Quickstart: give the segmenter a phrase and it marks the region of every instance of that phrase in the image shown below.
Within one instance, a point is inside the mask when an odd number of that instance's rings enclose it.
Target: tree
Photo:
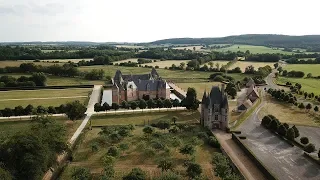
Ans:
[[[127,175],[122,178],[124,180],[144,180],[148,179],[146,177],[146,173],[139,168],[133,168],[131,172]]]
[[[195,89],[193,88],[188,88],[187,92],[186,97],[183,101],[183,103],[184,107],[185,107],[189,110],[197,110],[199,106],[199,101],[197,99],[197,94]]]
[[[305,100],[307,98],[308,94],[309,93],[305,92],[304,93]]]
[[[315,106],[314,109],[315,112],[318,112],[319,110],[318,106]]]
[[[119,155],[119,151],[117,147],[113,146],[111,146],[108,150],[107,155],[114,157],[118,157]]]
[[[287,128],[282,124],[283,125],[280,125],[277,132],[281,135],[284,136],[286,136],[287,132]]]
[[[216,165],[215,166],[214,169],[215,175],[223,179],[224,178],[229,174],[232,172],[230,168],[230,164],[229,161],[222,153],[214,152],[213,155],[212,164]]]
[[[190,163],[186,171],[187,172],[187,176],[189,176],[191,178],[195,178],[200,176],[202,172],[202,169],[200,165],[195,163]]]
[[[111,156],[107,154],[103,157],[102,162],[103,160],[103,165],[106,166],[114,166],[115,162],[115,157]]]
[[[309,102],[306,107],[306,110],[309,111],[310,111],[311,108],[312,110],[312,106]]]
[[[143,108],[144,110],[147,106],[147,104],[145,100],[141,99],[139,102],[139,108],[142,109],[143,112]]]
[[[117,103],[112,103],[111,108],[115,110],[116,112],[120,107],[118,103]]]
[[[269,116],[264,116],[261,122],[262,125],[266,127],[268,127],[272,120]]]
[[[124,100],[124,101],[121,102],[121,107],[124,109],[129,109],[130,106],[129,106],[128,102]]]
[[[161,168],[162,172],[164,171],[173,170],[174,165],[172,160],[167,159],[163,159],[161,160],[160,160],[157,167],[160,168]]]
[[[144,133],[148,135],[152,134],[154,131],[154,129],[150,126],[145,126],[143,130]]]
[[[320,150],[319,148],[318,154],[318,158],[320,158]]]
[[[275,119],[273,119],[270,123],[269,128],[273,130],[273,131],[277,131],[280,124],[279,120]]]
[[[303,103],[300,103],[298,107],[298,108],[303,109],[305,109],[305,107]]]
[[[172,119],[173,123],[176,124],[176,122],[178,119],[178,117],[177,116],[173,116]]]
[[[185,155],[193,155],[195,152],[194,146],[193,146],[189,144],[186,145],[179,149],[180,153],[184,154]]]
[[[95,112],[99,112],[102,108],[100,104],[101,103],[96,103],[94,106],[94,110]]]
[[[309,139],[306,137],[301,137],[300,140],[301,143],[305,145],[309,143]]]
[[[314,76],[310,73],[308,73],[307,76],[307,78],[312,78]]]
[[[289,128],[287,132],[287,134],[286,138],[293,141],[295,137],[295,133],[293,128]]]
[[[25,107],[24,112],[27,116],[28,115],[32,114],[32,113],[34,109],[34,108],[30,103],[29,105]]]
[[[309,144],[305,146],[304,151],[309,152],[307,153],[311,153],[315,151],[316,149],[315,150],[315,145],[311,143],[309,143]]]
[[[102,110],[107,111],[111,109],[110,105],[106,102],[104,104],[103,102],[102,109]]]
[[[165,99],[164,102],[164,107],[167,108],[171,108],[172,107],[172,103],[171,103],[170,99]]]
[[[186,64],[183,62],[181,62],[179,67],[183,70],[184,69]]]
[[[3,180],[12,180],[13,179],[12,176],[9,171],[6,170],[0,167],[0,179]]]
[[[292,128],[293,129],[295,134],[295,138],[299,137],[300,135],[299,130],[295,127],[297,126],[293,125]]]
[[[174,99],[172,103],[173,107],[177,107],[176,108],[180,105],[180,103],[178,99]]]
[[[33,73],[30,79],[32,79],[32,80],[36,85],[37,86],[44,86],[46,85],[46,81],[47,79],[44,73],[40,72],[38,73]]]
[[[36,110],[37,114],[43,114],[47,113],[47,109],[43,106],[39,105]]]
[[[16,116],[20,116],[24,114],[24,108],[22,106],[18,106],[14,108],[14,115]]]
[[[77,100],[67,104],[66,106],[66,110],[65,114],[67,115],[69,119],[74,120],[81,119],[84,115],[85,111],[86,113],[86,108],[84,104],[80,103],[81,102]]]
[[[134,101],[130,103],[130,106],[132,110],[135,110],[138,106],[138,104]]]
[[[165,120],[161,120],[157,123],[157,127],[160,129],[164,129],[162,130],[166,129],[170,129],[171,124],[170,123],[169,121]]]
[[[233,98],[231,99],[235,99],[236,94],[237,96],[237,91],[235,87],[234,87],[229,90],[231,91],[228,91],[228,94]]]
[[[153,99],[149,99],[147,102],[147,105],[149,109],[151,109],[155,107],[155,103]]]
[[[73,180],[89,180],[93,177],[92,176],[89,169],[81,167],[75,167],[72,171],[72,172],[71,176]]]
[[[164,106],[164,104],[162,100],[161,99],[157,99],[156,102],[157,107],[159,108],[163,108]]]

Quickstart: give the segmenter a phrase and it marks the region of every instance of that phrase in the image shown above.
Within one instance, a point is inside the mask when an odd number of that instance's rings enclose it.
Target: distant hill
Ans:
[[[306,49],[311,48],[320,48],[320,35],[316,35],[294,36],[283,35],[261,34],[248,34],[246,35],[230,36],[218,38],[177,38],[160,40],[149,43],[154,45],[163,44],[204,44],[208,45],[213,44],[238,44],[257,45],[273,47],[294,48],[302,48]]]

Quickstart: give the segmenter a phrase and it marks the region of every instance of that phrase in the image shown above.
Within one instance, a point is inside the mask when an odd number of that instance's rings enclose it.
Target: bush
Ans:
[[[301,143],[305,145],[309,143],[309,139],[306,137],[301,137],[300,140]]]
[[[266,127],[268,127],[270,124],[272,120],[270,116],[264,116],[261,122],[262,125]]]
[[[117,157],[119,156],[119,151],[117,147],[113,146],[111,146],[108,150],[107,154],[110,156]]]
[[[212,136],[208,138],[208,143],[211,147],[216,148],[220,148],[220,144],[218,140],[213,136]]]
[[[284,136],[286,136],[288,130],[285,125],[281,124],[283,125],[280,125],[277,131],[279,135]]]
[[[197,135],[198,138],[204,139],[208,139],[208,136],[206,132],[198,132]]]
[[[305,145],[304,151],[309,152],[307,153],[311,153],[315,151],[315,145],[311,143],[309,143],[306,147]]]
[[[146,173],[139,168],[133,168],[131,172],[127,175],[122,178],[124,180],[146,180]]]
[[[152,179],[154,180],[179,180],[183,178],[179,175],[173,172],[169,171],[169,172],[162,173],[161,175],[155,178]]]
[[[151,142],[151,147],[158,150],[163,150],[165,147],[165,145],[159,141],[157,140],[155,140]]]
[[[289,140],[292,140],[293,141],[295,137],[295,134],[293,128],[289,128],[287,132],[287,136],[285,137]]]

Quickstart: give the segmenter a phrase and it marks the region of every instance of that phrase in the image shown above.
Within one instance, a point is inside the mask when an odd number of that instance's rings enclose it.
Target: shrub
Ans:
[[[289,128],[287,132],[287,134],[286,138],[290,140],[294,140],[295,136],[295,134],[293,128]]]
[[[299,131],[296,127],[295,125],[293,126],[292,127],[295,133],[295,138],[299,137],[300,135]]]
[[[309,143],[306,147],[305,145],[304,151],[309,152],[307,153],[311,153],[315,151],[315,145],[311,143]]]
[[[146,173],[139,168],[133,168],[131,172],[127,175],[122,178],[124,180],[146,180]]]
[[[143,151],[144,155],[149,158],[154,157],[156,154],[154,150],[150,148],[145,148]]]
[[[204,139],[208,139],[208,136],[206,132],[198,132],[197,135],[198,138]]]
[[[151,147],[158,150],[163,150],[165,147],[165,145],[159,141],[157,140],[155,140],[151,142]]]
[[[161,175],[155,178],[152,179],[154,180],[179,180],[183,178],[179,175],[173,172],[169,171],[169,172],[162,173]]]
[[[306,137],[301,137],[300,140],[301,143],[305,145],[309,143],[309,139]]]
[[[129,145],[125,143],[121,143],[119,146],[119,149],[123,150],[121,151],[128,150],[129,149]]]
[[[261,122],[262,125],[266,127],[268,127],[270,124],[272,120],[270,116],[264,116]]]
[[[280,123],[277,119],[273,119],[270,123],[269,128],[275,131],[277,131]]]
[[[208,144],[213,147],[216,148],[220,148],[220,144],[218,140],[213,136],[212,136],[208,138]]]
[[[191,178],[199,177],[201,175],[202,171],[202,169],[200,165],[195,163],[190,163],[186,171],[188,176]]]
[[[119,151],[117,147],[113,146],[111,146],[108,150],[107,154],[114,157],[118,157],[119,155]]]
[[[282,136],[286,136],[287,132],[287,130],[286,125],[285,127],[282,123],[282,125],[280,125],[277,131],[279,135],[280,134]]]

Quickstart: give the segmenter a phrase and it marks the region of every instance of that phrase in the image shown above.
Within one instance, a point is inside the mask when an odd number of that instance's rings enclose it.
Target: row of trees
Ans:
[[[45,171],[52,166],[56,159],[56,155],[68,149],[66,142],[67,140],[67,132],[64,125],[53,120],[49,117],[45,116],[40,116],[33,118],[30,124],[25,130],[4,139],[0,139],[0,159],[1,163],[0,170],[0,179],[8,180],[15,179],[27,180],[28,179],[41,179]]]
[[[297,71],[293,70],[288,72],[287,70],[283,70],[282,72],[282,76],[295,77],[301,78],[305,76],[305,73],[302,71]]]
[[[257,71],[255,70],[254,66],[250,65],[251,66],[247,66],[245,69],[245,72],[243,73],[248,74],[255,74],[259,76],[265,77],[269,75],[272,71],[272,68],[268,65],[263,67],[259,67]]]
[[[273,131],[291,141],[294,141],[295,143],[295,138],[298,138],[300,135],[299,131],[294,124],[290,129],[289,124],[285,123],[282,124],[275,116],[271,115],[266,115],[268,116],[264,116],[261,122],[261,125]],[[300,141],[304,146],[304,151],[311,153],[315,151],[316,151],[315,146],[313,143],[309,143],[309,139],[306,137],[302,137],[301,136]]]
[[[44,86],[46,85],[47,77],[43,74],[45,73],[32,73],[32,74],[30,77],[22,76],[18,78],[16,78],[12,76],[0,76],[0,87],[16,87],[33,86],[31,87],[38,86]]]
[[[42,114],[54,114],[65,113],[68,117],[69,119],[74,120],[79,119],[83,117],[86,110],[86,108],[84,104],[79,102],[80,101],[75,101],[65,104],[63,104],[57,107],[49,106],[50,107],[45,107],[40,105],[36,107],[30,104],[24,108],[21,106],[16,106],[15,108],[11,109],[12,108],[7,108],[0,110],[0,116],[6,117],[15,116],[33,115]]]
[[[178,107],[182,105],[177,99],[172,100],[170,99],[150,99],[146,101],[144,99],[140,99],[142,100],[128,102],[126,101],[122,101],[121,104],[116,103],[112,103],[111,106],[107,103],[106,102],[103,104],[97,103],[94,105],[94,109],[96,112],[103,111],[107,111],[112,109],[116,111],[117,110],[120,108],[126,109],[130,109],[134,110],[138,108],[144,110],[142,109],[150,108],[148,109],[159,108],[167,108]]]
[[[304,59],[299,60],[298,58],[294,57],[290,58],[285,61],[290,64],[320,64],[320,57],[317,57],[317,58],[313,60],[314,59],[302,60]]]

